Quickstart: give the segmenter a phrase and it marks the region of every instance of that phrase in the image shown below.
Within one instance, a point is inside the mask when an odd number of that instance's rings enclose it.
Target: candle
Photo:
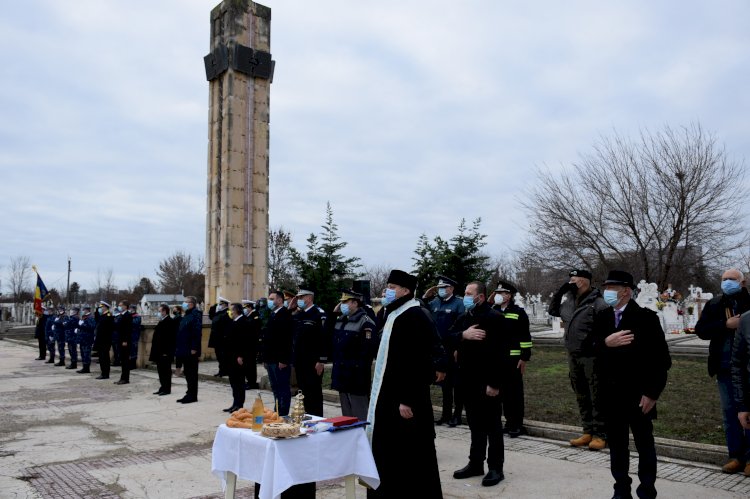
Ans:
[[[275,411],[277,414],[277,416],[281,416],[278,413],[279,410],[278,405],[278,399],[275,399]]]

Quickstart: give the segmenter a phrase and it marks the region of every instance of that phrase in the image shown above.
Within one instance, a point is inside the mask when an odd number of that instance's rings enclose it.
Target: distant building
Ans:
[[[160,304],[164,303],[170,306],[181,305],[185,301],[185,297],[181,294],[144,294],[139,304],[141,314],[150,316],[156,313]]]

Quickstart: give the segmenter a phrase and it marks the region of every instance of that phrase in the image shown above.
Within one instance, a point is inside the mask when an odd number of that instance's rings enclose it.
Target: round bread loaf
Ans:
[[[261,432],[262,435],[274,438],[285,438],[297,436],[300,434],[300,426],[296,424],[286,423],[268,423],[263,425]]]

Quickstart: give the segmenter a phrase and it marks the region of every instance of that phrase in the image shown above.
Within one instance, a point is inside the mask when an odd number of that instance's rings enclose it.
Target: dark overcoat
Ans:
[[[654,311],[640,307],[634,300],[630,300],[623,312],[619,325],[615,326],[614,310],[610,307],[598,313],[595,317],[593,333],[595,350],[602,361],[598,364],[601,369],[601,379],[600,392],[604,394],[605,404],[609,417],[638,406],[643,394],[654,400],[658,399],[667,383],[667,373],[671,366],[671,359],[663,330],[658,317]],[[607,336],[622,330],[630,330],[634,336],[633,341],[629,345],[617,347],[606,347],[605,340]],[[656,406],[648,414],[652,419],[656,419]]]

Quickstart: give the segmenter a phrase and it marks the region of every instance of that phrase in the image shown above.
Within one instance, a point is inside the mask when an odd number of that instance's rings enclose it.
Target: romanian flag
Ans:
[[[32,267],[37,275],[37,279],[34,296],[34,308],[40,315],[42,312],[42,303],[46,298],[48,294],[48,291],[37,271],[36,267]]]

